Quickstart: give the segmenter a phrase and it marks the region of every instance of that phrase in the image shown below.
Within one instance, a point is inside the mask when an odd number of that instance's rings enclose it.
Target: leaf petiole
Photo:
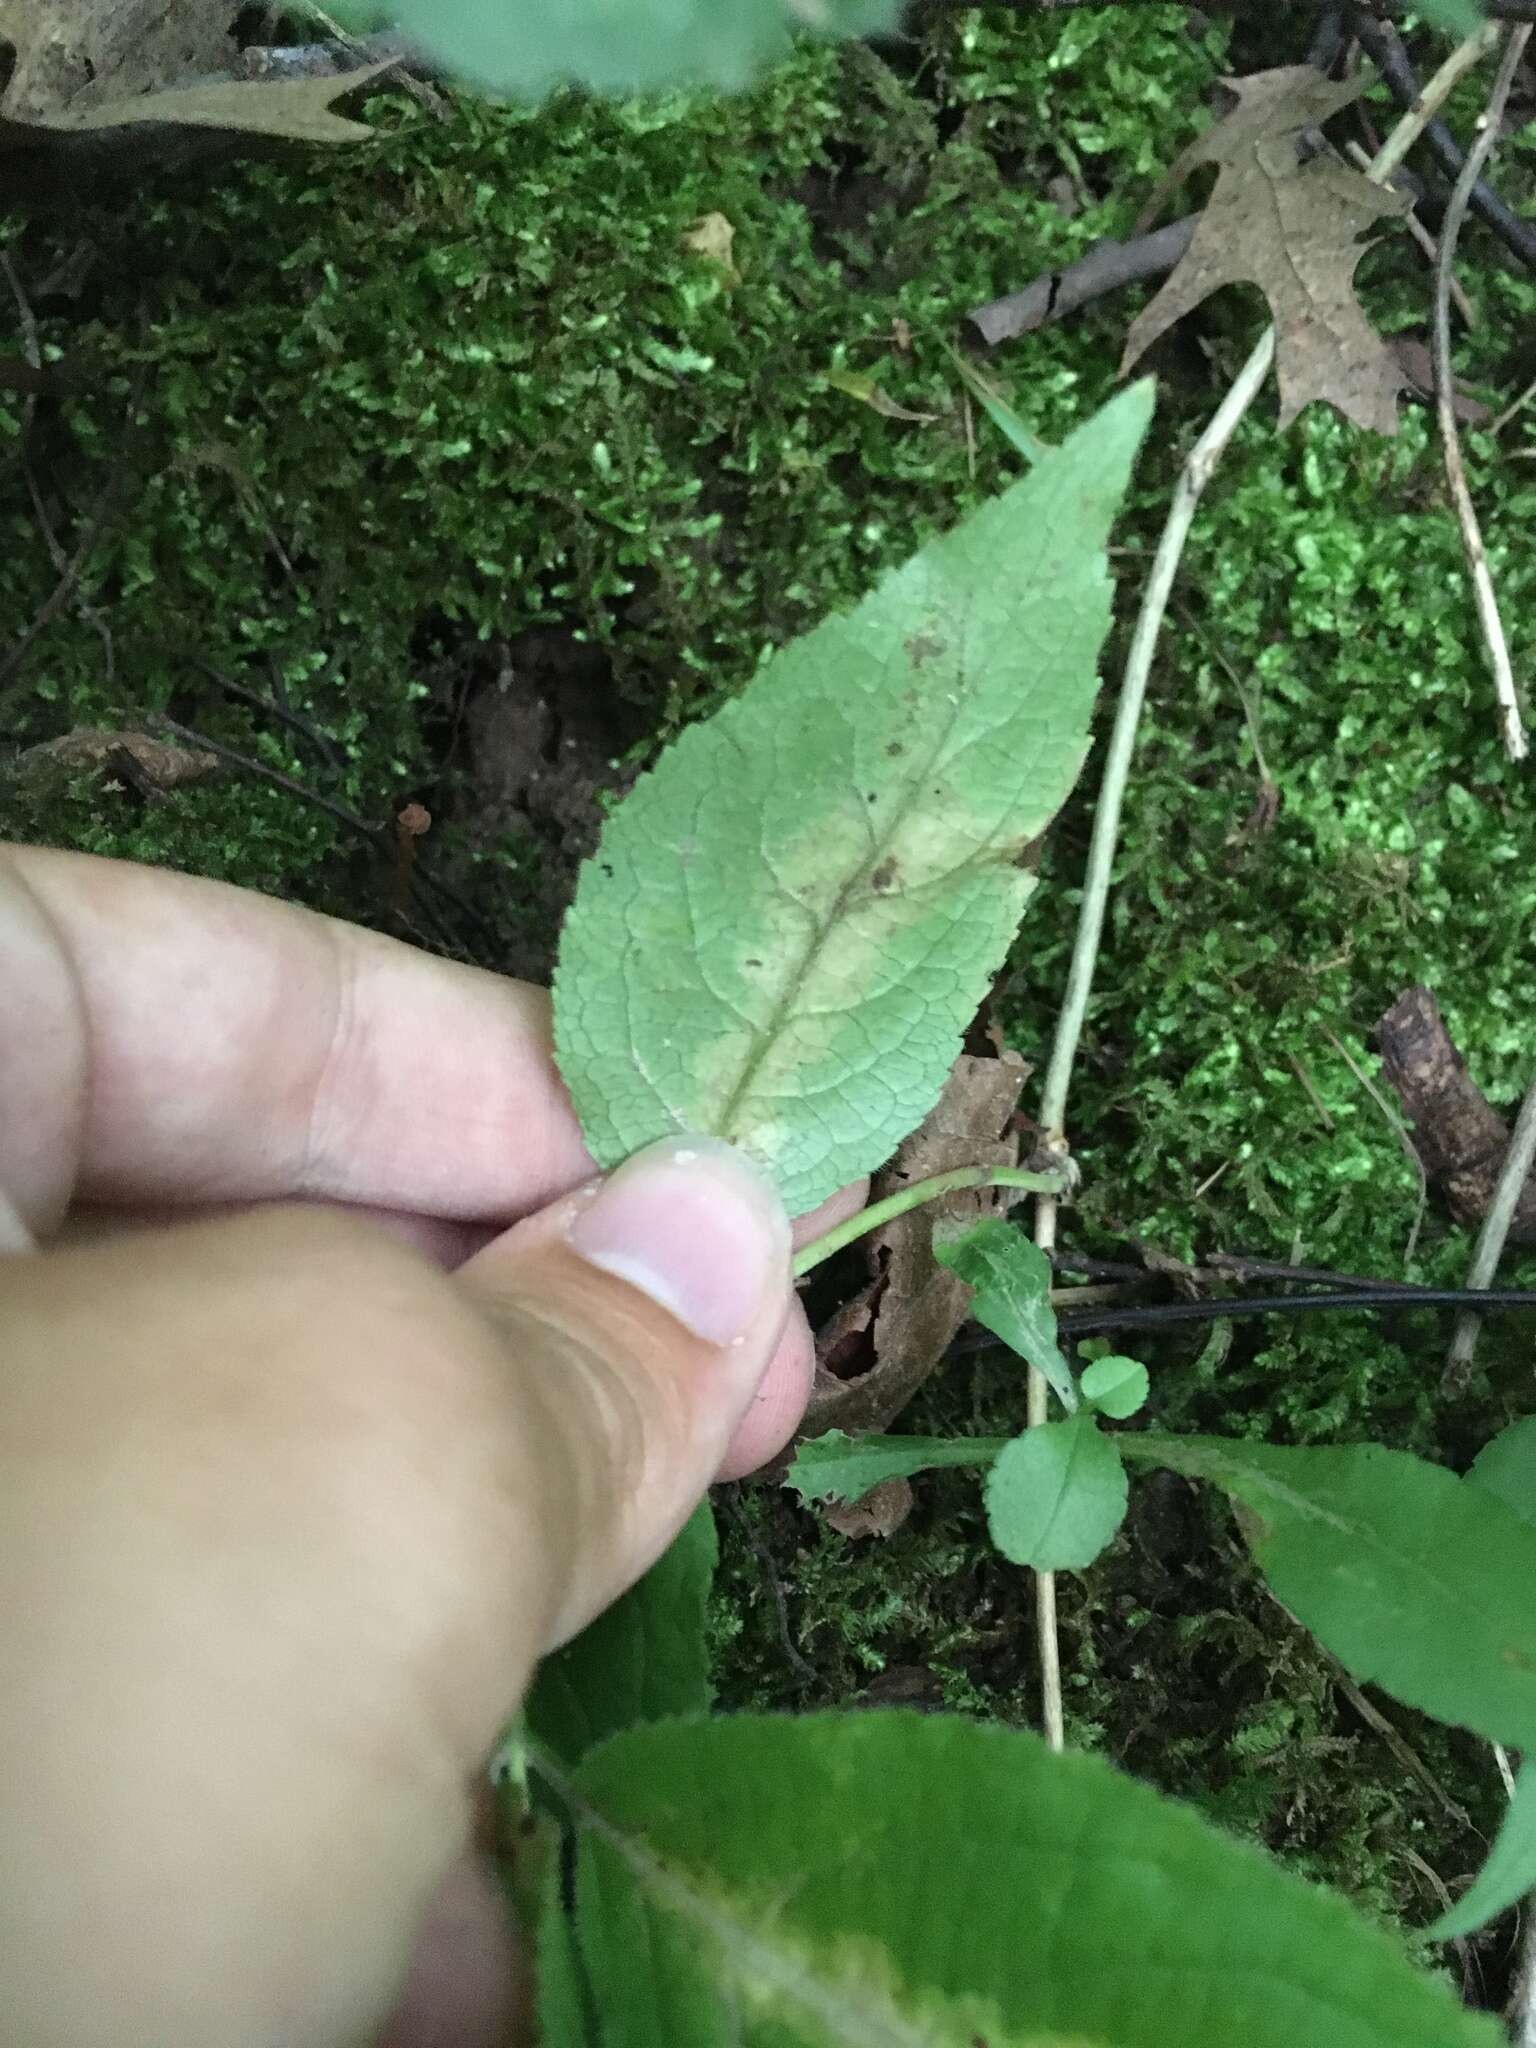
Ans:
[[[1000,1167],[959,1168],[928,1177],[869,1206],[806,1245],[795,1255],[793,1270],[796,1278],[802,1277],[841,1249],[913,1209],[956,1191],[994,1187],[1008,1187],[1031,1192],[1058,1195],[1068,1191],[1068,1179],[1064,1171],[1040,1172]]]

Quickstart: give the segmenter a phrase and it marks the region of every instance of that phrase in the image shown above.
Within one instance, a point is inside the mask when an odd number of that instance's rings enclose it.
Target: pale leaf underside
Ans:
[[[791,1208],[804,1211],[886,1158],[936,1101],[964,1030],[1008,947],[1033,880],[1022,858],[1067,794],[1083,758],[1110,595],[1103,546],[1150,409],[1149,389],[1127,391],[1012,488],[891,574],[851,615],[833,618],[777,655],[738,700],[682,736],[611,817],[564,929],[555,991],[557,1059],[599,1164],[611,1165],[650,1140],[698,1130],[743,1145],[773,1174]]]

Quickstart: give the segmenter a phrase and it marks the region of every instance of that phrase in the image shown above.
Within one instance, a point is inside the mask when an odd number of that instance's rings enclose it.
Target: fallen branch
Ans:
[[[1453,192],[1442,224],[1433,313],[1433,350],[1437,409],[1447,478],[1456,510],[1500,714],[1500,730],[1509,760],[1522,761],[1529,752],[1506,638],[1479,523],[1465,472],[1456,417],[1456,397],[1450,335],[1450,293],[1457,242],[1474,187],[1493,150],[1514,78],[1532,31],[1530,25],[1511,29],[1490,99],[1479,121],[1479,130]]]
[[[1460,1224],[1480,1226],[1490,1209],[1510,1143],[1509,1128],[1475,1083],[1445,1024],[1433,992],[1419,984],[1401,993],[1377,1024],[1375,1035],[1385,1077],[1396,1093],[1426,1173]],[[1507,1237],[1514,1243],[1536,1244],[1536,1181],[1528,1181],[1518,1196]]]
[[[1123,242],[1108,238],[1095,244],[1084,256],[1062,270],[1047,272],[1022,289],[973,309],[966,317],[990,347],[1040,328],[1123,286],[1166,274],[1182,259],[1193,237],[1199,215],[1192,215]]]

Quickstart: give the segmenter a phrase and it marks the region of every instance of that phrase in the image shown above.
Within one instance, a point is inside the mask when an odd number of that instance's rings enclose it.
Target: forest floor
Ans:
[[[0,219],[17,299],[0,295],[0,353],[36,339],[70,368],[68,390],[40,405],[0,398],[0,818],[6,832],[221,876],[498,968],[541,977],[603,802],[667,736],[743,682],[762,652],[848,600],[1018,467],[953,364],[972,309],[1128,229],[1165,168],[1211,115],[1220,76],[1305,57],[1302,25],[1235,31],[1170,6],[1021,17],[951,13],[899,44],[805,52],[743,99],[600,108],[570,97],[536,114],[384,92],[366,106],[376,140],[178,180],[167,172],[88,210]],[[1064,1250],[1108,1261],[1234,1253],[1443,1285],[1464,1281],[1471,1235],[1422,1189],[1377,1076],[1372,1029],[1402,988],[1427,983],[1477,1081],[1504,1108],[1528,1082],[1536,1036],[1536,810],[1529,774],[1505,761],[1430,406],[1410,400],[1395,439],[1367,435],[1316,404],[1280,433],[1270,397],[1251,413],[1199,512],[1158,655],[1070,1121],[1086,1184],[1064,1222]],[[1358,1694],[1259,1586],[1226,1512],[1171,1476],[1138,1484],[1124,1537],[1096,1569],[1061,1585],[1069,1733],[1412,1929],[1479,1863],[1503,1796],[1483,1745]],[[916,1511],[888,1541],[848,1539],[768,1486],[729,1489],[715,1634],[726,1703],[932,1702],[1028,1724],[1038,1712],[1028,1581],[987,1546],[974,1481],[957,1472],[920,1481]],[[1380,1441],[1462,1465],[1497,1427],[1536,1406],[1529,1321],[1491,1318],[1471,1381],[1442,1394],[1443,1315],[1269,1316],[1139,1337],[1158,1423],[1299,1442]],[[1259,331],[1256,292],[1213,299],[1154,350],[1160,414],[1116,543],[1118,657],[1179,464]],[[989,353],[984,370],[1033,430],[1055,439],[1110,393],[1137,287]],[[1041,886],[995,1007],[1009,1042],[1039,1067],[1061,993],[1094,798],[1097,755],[1045,845]],[[1465,437],[1519,673],[1536,658],[1536,405]],[[1479,321],[1456,345],[1465,388],[1497,415],[1536,377],[1536,282],[1472,221],[1460,269]],[[930,1382],[907,1426],[1007,1431],[1021,1420],[1016,1370],[979,1351]],[[143,732],[162,718],[226,750],[217,771],[165,784],[110,747],[92,761],[26,752],[82,728]],[[1424,258],[1399,234],[1366,257],[1361,291],[1378,328],[1422,344],[1431,292]],[[1506,1924],[1445,1960],[1480,1998],[1506,1973]],[[1503,149],[1499,188],[1536,218],[1536,128]],[[725,257],[687,240],[707,215],[733,230]],[[394,827],[409,803],[432,815],[412,853]],[[1501,1279],[1536,1287],[1536,1257],[1509,1255]],[[1450,109],[1467,134],[1487,80]],[[1378,131],[1393,117],[1379,90],[1363,106]]]

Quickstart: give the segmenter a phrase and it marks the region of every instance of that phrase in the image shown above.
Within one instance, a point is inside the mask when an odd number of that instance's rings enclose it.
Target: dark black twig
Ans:
[[[802,1684],[812,1684],[816,1676],[815,1669],[798,1649],[791,1635],[786,1598],[783,1585],[769,1552],[741,1503],[737,1485],[722,1486],[719,1491],[761,1570],[774,1605],[780,1645],[793,1672]]]
[[[1408,111],[1420,102],[1422,88],[1397,28],[1360,11],[1354,26],[1360,42],[1400,107]],[[1522,219],[1495,194],[1485,181],[1479,180],[1473,191],[1470,207],[1523,263],[1536,270],[1536,227]],[[1428,122],[1423,138],[1453,182],[1464,167],[1465,153],[1443,120]],[[1536,21],[1536,0],[1522,1],[1520,11],[1491,4],[1485,10],[1491,15],[1517,21]]]
[[[1424,1288],[1409,1292],[1397,1287],[1373,1288],[1181,1302],[1120,1308],[1097,1308],[1079,1317],[1064,1309],[1058,1319],[1063,1333],[1076,1337],[1096,1330],[1125,1327],[1154,1328],[1166,1323],[1199,1322],[1262,1315],[1344,1310],[1452,1308],[1485,1312],[1500,1308],[1536,1308],[1536,1290],[1489,1290]]]

